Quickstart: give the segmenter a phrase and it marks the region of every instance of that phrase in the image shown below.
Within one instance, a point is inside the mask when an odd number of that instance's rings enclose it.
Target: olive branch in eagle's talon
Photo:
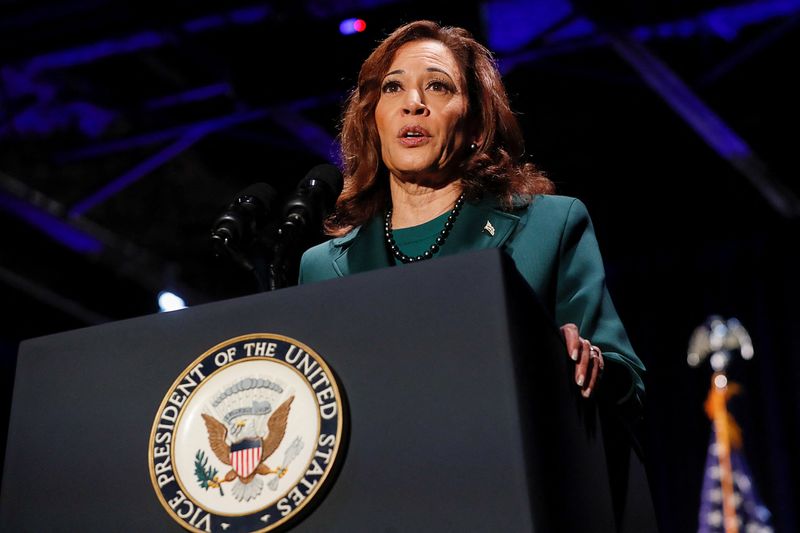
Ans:
[[[221,496],[225,496],[221,485],[222,481],[218,480],[217,475],[218,471],[212,466],[206,467],[208,463],[208,459],[202,450],[199,449],[195,457],[195,474],[201,487],[207,490],[210,488],[219,488]]]

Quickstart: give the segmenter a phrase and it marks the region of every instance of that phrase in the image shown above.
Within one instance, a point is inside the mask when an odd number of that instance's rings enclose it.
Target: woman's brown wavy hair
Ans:
[[[463,28],[442,26],[432,21],[423,20],[406,24],[398,28],[379,44],[362,65],[356,86],[347,99],[342,118],[340,136],[343,171],[345,178],[343,190],[337,201],[335,210],[326,222],[326,231],[332,235],[341,235],[385,210],[390,199],[388,172],[381,159],[381,147],[374,114],[380,95],[381,84],[398,49],[408,42],[425,39],[439,41],[451,50],[465,77],[468,99],[467,121],[480,136],[480,145],[473,151],[464,151],[466,156],[460,167],[462,187],[467,198],[473,200],[489,195],[498,198],[502,207],[509,209],[536,194],[554,193],[554,184],[532,164],[520,161],[524,151],[524,142],[518,122],[510,107],[506,91],[492,53]]]

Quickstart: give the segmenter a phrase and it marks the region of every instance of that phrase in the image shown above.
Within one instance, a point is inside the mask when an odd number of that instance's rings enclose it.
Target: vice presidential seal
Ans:
[[[342,440],[343,408],[339,389],[331,371],[322,359],[306,346],[290,338],[271,334],[253,334],[232,339],[214,347],[195,360],[177,379],[167,393],[156,415],[149,442],[149,463],[151,479],[159,500],[169,514],[187,530],[204,532],[247,531],[269,531],[283,524],[287,524],[319,494],[321,487],[330,481]]]

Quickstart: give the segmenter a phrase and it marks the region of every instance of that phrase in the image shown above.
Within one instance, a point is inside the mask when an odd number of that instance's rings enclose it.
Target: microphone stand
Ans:
[[[253,254],[251,259],[243,252],[236,247],[229,238],[213,234],[212,239],[217,255],[225,255],[230,258],[233,262],[252,274],[255,278],[259,292],[264,292],[270,289],[271,284],[268,279],[266,260],[262,254]]]
[[[267,290],[271,291],[286,287],[285,270],[283,263],[283,259],[274,259],[270,262],[267,268],[267,273],[268,281]],[[276,245],[275,247],[277,255],[279,248],[282,248],[282,245]]]
[[[275,242],[272,248],[272,258],[268,266],[267,271],[269,280],[268,284],[269,290],[273,290],[286,287],[287,286],[286,273],[287,266],[286,261],[292,246],[297,244],[298,237],[302,234],[302,229],[308,225],[301,213],[294,211],[289,213],[279,228],[277,229]]]
[[[252,272],[256,280],[258,292],[265,292],[272,289],[270,281],[270,274],[267,270],[266,259],[262,256],[256,256],[254,259],[254,268]]]

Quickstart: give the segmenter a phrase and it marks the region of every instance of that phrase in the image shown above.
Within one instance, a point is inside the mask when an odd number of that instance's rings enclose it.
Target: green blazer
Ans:
[[[499,210],[494,202],[465,203],[446,242],[437,255],[442,256],[492,247],[500,248],[510,255],[517,268],[559,325],[574,323],[579,327],[580,335],[599,347],[608,363],[597,389],[599,395],[616,403],[624,410],[626,416],[635,418],[640,415],[644,392],[644,366],[633,350],[606,287],[604,266],[589,215],[584,204],[575,198],[552,195],[535,196],[531,204],[511,212]],[[332,239],[307,250],[301,258],[299,284],[314,282],[395,265],[385,249],[382,217],[377,217],[341,237]],[[484,230],[488,221],[494,229],[494,234]]]

